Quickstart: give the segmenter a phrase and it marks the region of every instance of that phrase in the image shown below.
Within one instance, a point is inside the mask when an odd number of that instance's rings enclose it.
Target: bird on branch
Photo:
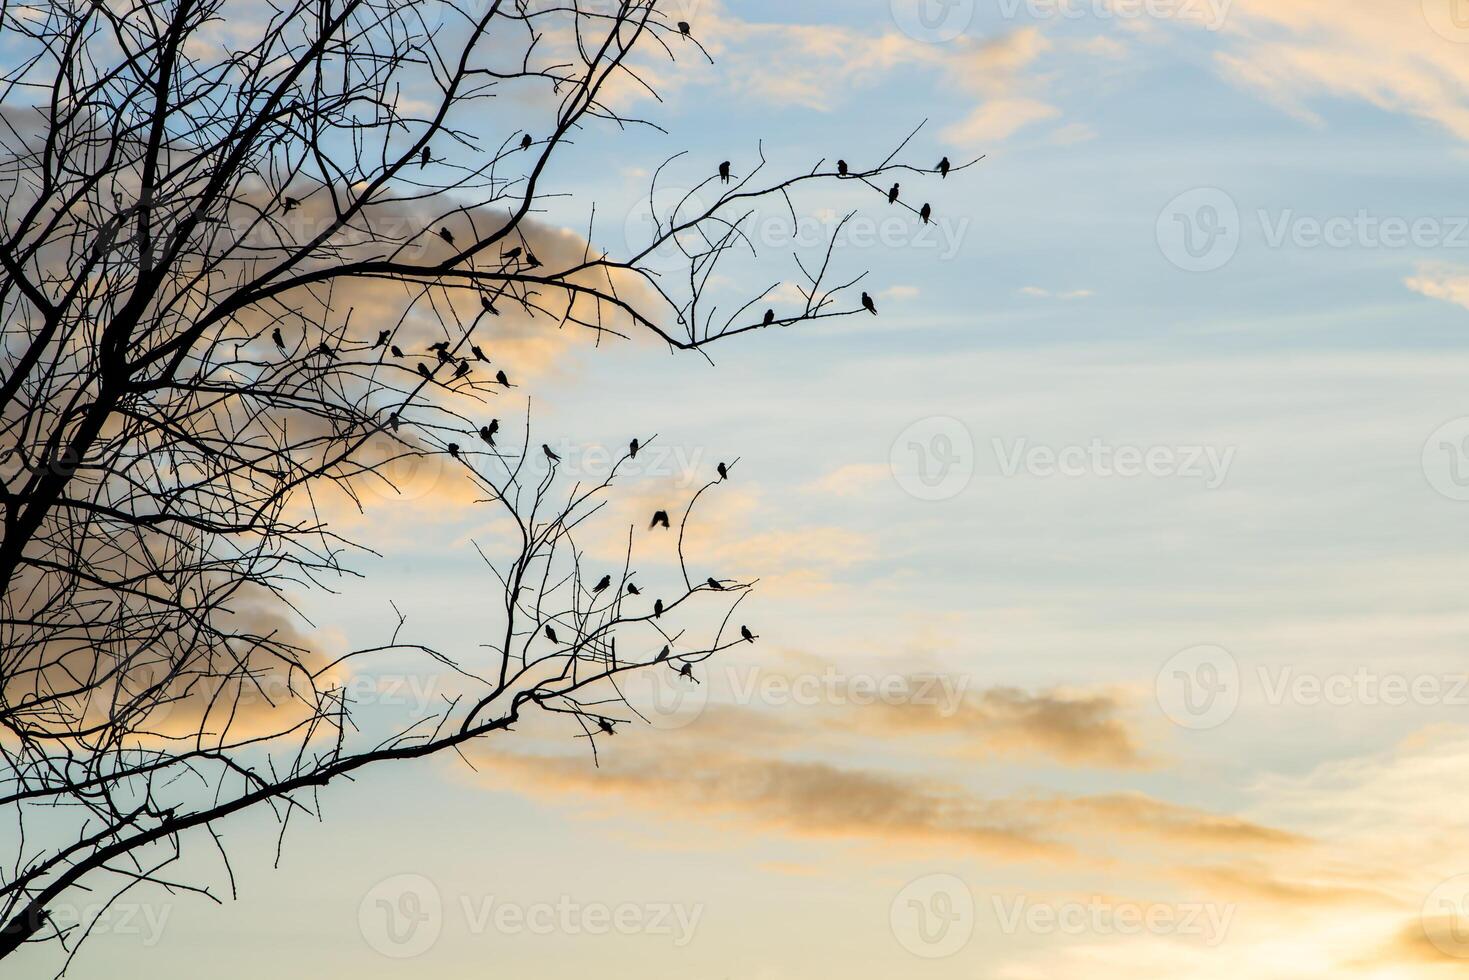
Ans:
[[[650,526],[650,530],[661,525],[665,529],[670,529],[670,522],[668,513],[664,510],[659,510],[654,513]]]
[[[863,308],[874,315],[878,315],[874,300],[865,290],[862,294],[862,304]]]

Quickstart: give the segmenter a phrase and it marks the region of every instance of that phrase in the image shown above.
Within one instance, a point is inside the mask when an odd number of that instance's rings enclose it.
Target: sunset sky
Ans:
[[[995,978],[1431,978],[1469,975],[1469,123],[1469,1],[1448,0],[685,0],[682,7],[717,64],[659,64],[661,103],[622,97],[669,132],[586,132],[550,179],[571,197],[542,217],[582,235],[594,200],[599,245],[635,247],[650,174],[680,149],[688,173],[731,159],[738,174],[764,149],[773,171],[808,169],[823,158],[875,164],[926,118],[906,154],[917,164],[985,159],[945,181],[904,176],[905,200],[933,202],[931,227],[846,184],[812,198],[803,235],[773,220],[760,232],[774,257],[815,256],[835,214],[862,207],[838,259],[861,270],[881,314],[749,334],[711,349],[714,365],[640,339],[594,346],[586,336],[526,343],[522,363],[539,437],[595,470],[588,448],[658,433],[641,475],[655,488],[687,488],[738,456],[697,543],[704,564],[761,584],[740,610],[761,641],[703,669],[704,684],[667,712],[600,743],[600,769],[573,728],[535,721],[461,759],[379,770],[323,792],[324,824],[292,819],[278,868],[268,812],[227,823],[239,900],[129,896],[69,971],[76,980],[627,978]],[[391,597],[423,640],[471,658],[477,609],[497,588],[472,548],[489,534],[483,510],[447,475],[411,498],[342,517],[350,534],[383,555],[354,563],[366,578],[300,597],[303,633],[328,650],[371,643],[392,628]],[[370,679],[388,712],[435,695],[432,679],[384,668]]]

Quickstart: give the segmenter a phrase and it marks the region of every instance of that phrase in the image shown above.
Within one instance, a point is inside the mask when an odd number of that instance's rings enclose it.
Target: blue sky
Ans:
[[[686,726],[619,737],[598,771],[563,731],[535,729],[486,754],[478,775],[447,763],[384,771],[326,793],[327,824],[292,826],[280,870],[267,870],[272,827],[252,819],[231,828],[242,892],[237,903],[138,899],[159,929],[113,928],[81,955],[72,977],[478,977],[506,975],[785,978],[824,972],[860,977],[1438,977],[1462,973],[1469,949],[1446,928],[1464,891],[1462,839],[1469,733],[1463,726],[1469,521],[1451,466],[1468,428],[1469,210],[1462,195],[1469,113],[1469,30],[1454,35],[1451,0],[1233,0],[1214,27],[1087,2],[1056,18],[1042,5],[978,3],[959,37],[934,43],[907,35],[908,1],[689,3],[718,65],[667,69],[665,105],[638,105],[671,135],[587,133],[552,179],[577,196],[548,220],[584,231],[586,202],[598,201],[600,243],[616,248],[653,168],[682,148],[690,181],[724,158],[746,167],[763,139],[774,172],[837,157],[872,162],[927,117],[909,155],[918,163],[986,157],[962,176],[904,184],[935,207],[953,253],[899,233],[895,242],[839,250],[848,267],[868,267],[882,316],[742,337],[716,349],[714,366],[637,341],[597,349],[573,340],[533,370],[538,429],[557,445],[620,444],[642,431],[681,451],[663,478],[741,457],[708,553],[764,583],[748,608],[763,642],[709,674],[709,706]],[[388,595],[442,647],[473,645],[464,611],[490,586],[468,543],[486,530],[472,509],[436,493],[358,523],[358,536],[384,553],[338,595],[303,598],[325,643],[366,642],[388,625]],[[1220,203],[1239,247],[1208,272],[1180,269],[1165,233],[1180,214],[1199,231],[1211,220],[1188,202]],[[951,677],[964,695],[937,713],[908,702],[854,705],[850,686],[921,675]],[[441,904],[428,947],[405,958],[374,916],[427,887]],[[928,500],[902,446],[959,434],[957,489]],[[564,900],[573,910],[544,934],[472,921],[490,899],[522,910]],[[1195,716],[1178,686],[1223,676],[1234,710]],[[1155,453],[1156,472],[1124,477],[1098,467],[1090,449]],[[880,222],[884,206],[844,187],[806,202],[814,212],[860,204]],[[629,934],[590,935],[587,908],[628,909]],[[806,683],[818,697],[740,693],[761,677]],[[1316,222],[1346,230],[1339,247],[1314,243]],[[1416,242],[1383,247],[1380,236],[1417,224]],[[1072,475],[1054,471],[1046,452],[1080,462]]]

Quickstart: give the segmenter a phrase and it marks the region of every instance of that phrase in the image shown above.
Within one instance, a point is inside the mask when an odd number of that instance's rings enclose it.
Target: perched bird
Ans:
[[[531,250],[527,246],[526,251],[526,265],[532,268],[538,267],[541,265],[540,261]]]
[[[719,174],[720,178],[723,183],[729,183],[731,179],[731,161],[725,161],[720,164],[719,169]]]
[[[531,148],[534,142],[532,136],[528,133],[523,136],[520,145],[522,150],[527,150]]]
[[[838,173],[840,177],[845,177],[849,176],[849,164],[844,160],[838,160]]]
[[[763,319],[763,325],[768,327],[775,322],[775,314],[772,308],[766,310]]]
[[[285,353],[285,344],[280,329],[277,327],[272,330],[271,336],[274,343],[282,353]]]
[[[506,374],[503,370],[497,371],[496,381],[504,387],[510,387],[511,384]]]
[[[547,624],[544,631],[547,638],[554,644],[560,643],[558,637],[551,625]]]
[[[426,379],[431,377],[431,373],[428,367],[420,361],[417,365],[417,370],[420,375]]]
[[[427,350],[441,352],[447,351],[449,345],[447,341],[441,341],[430,345]]]
[[[445,227],[441,227],[438,232],[439,237],[452,247],[455,243],[454,236],[450,230]]]
[[[665,645],[655,659],[655,662],[664,662],[669,656],[671,651],[669,646]]]
[[[494,436],[494,430],[489,426],[481,426],[479,433],[482,440],[491,447],[495,447]]]
[[[391,331],[385,330],[379,333],[378,338],[372,349],[377,349],[386,345],[391,335]]]
[[[423,168],[431,161],[431,152],[430,147],[426,145],[422,149],[420,155],[420,167]]]
[[[710,577],[706,580],[706,584],[712,589],[718,591],[724,591],[724,587],[716,580],[712,577]]]
[[[635,459],[640,447],[639,441],[635,438],[629,442],[629,457]]]
[[[615,730],[613,724],[609,719],[603,718],[598,719],[599,726],[602,732],[609,735],[615,734]]]
[[[592,590],[594,594],[598,594],[605,590],[609,587],[611,582],[610,575],[604,575],[594,586]]]
[[[697,679],[693,677],[692,667],[689,663],[684,663],[680,671],[680,676],[693,680],[696,683],[698,683]]]
[[[470,366],[467,360],[460,362],[454,373],[454,378],[457,379],[466,376],[471,370]]]
[[[629,582],[627,588],[627,593],[630,595],[637,596],[641,594],[640,591],[634,583]]]
[[[316,352],[325,356],[329,359],[334,360],[337,358],[337,353],[325,342],[321,342],[316,349]]]
[[[678,21],[677,26],[679,31],[683,36],[691,36],[691,25],[685,21]]]
[[[394,432],[398,431],[400,426],[400,422],[398,414],[395,412],[390,414],[389,419],[389,423]]]
[[[289,212],[300,206],[300,201],[290,196],[284,197],[284,211]]]
[[[946,178],[950,171],[951,165],[949,158],[946,156],[939,162],[938,169],[941,174],[941,177]]]
[[[449,454],[454,458],[459,458],[460,447],[457,443],[449,442],[446,447]]]
[[[402,351],[397,345],[392,345],[390,348],[390,352],[394,358],[399,358],[405,357]]]
[[[502,257],[506,262],[517,261],[523,253],[522,246],[517,246],[505,252]]]
[[[862,304],[865,309],[874,315],[878,315],[874,300],[865,290],[862,295]]]
[[[663,510],[657,510],[653,516],[650,528],[651,529],[660,525],[666,529],[670,528],[669,516],[667,512]]]
[[[542,448],[545,456],[550,462],[559,462],[562,458],[552,450],[547,444],[543,444]]]
[[[655,600],[654,611],[655,618],[661,617],[665,608],[663,600],[659,599]]]
[[[741,634],[744,640],[753,644],[755,638],[754,636],[747,626],[741,625]]]
[[[920,216],[923,222],[926,224],[930,223],[932,212],[932,208],[929,203],[925,203],[920,210]]]
[[[445,348],[436,348],[435,351],[438,362],[441,364],[449,363],[453,360]]]
[[[472,345],[471,350],[472,354],[478,361],[485,362],[489,360],[478,345]]]
[[[888,193],[888,200],[889,204],[897,203],[900,193],[900,184],[895,182]]]
[[[481,304],[483,309],[493,315],[498,316],[499,312],[488,295],[481,294]]]
[[[721,481],[728,480],[728,469],[725,463],[722,462],[717,465],[716,469]]]

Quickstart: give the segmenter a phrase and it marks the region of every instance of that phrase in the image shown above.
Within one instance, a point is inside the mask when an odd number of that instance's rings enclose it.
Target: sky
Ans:
[[[646,477],[687,488],[736,456],[702,559],[761,584],[742,609],[761,640],[708,667],[700,689],[650,687],[651,724],[625,729],[593,759],[565,728],[531,725],[461,760],[385,769],[323,792],[324,823],[293,822],[275,868],[275,824],[257,814],[228,824],[239,899],[136,895],[108,912],[68,975],[77,978],[433,977],[844,978],[1431,978],[1469,975],[1469,663],[1469,394],[1469,203],[1469,5],[1462,0],[803,0],[799,3],[687,0],[688,17],[717,64],[663,67],[661,103],[636,106],[669,130],[583,140],[551,180],[578,195],[547,221],[585,230],[583,205],[595,199],[608,244],[635,246],[649,174],[672,153],[748,167],[762,147],[775,171],[826,159],[879,160],[926,118],[908,153],[917,161],[984,159],[948,180],[904,180],[937,214],[928,230],[842,188],[818,204],[797,234],[774,220],[762,229],[774,252],[815,255],[834,214],[864,206],[838,257],[864,269],[881,315],[750,334],[713,349],[713,364],[645,342],[563,342],[531,371],[539,430],[573,454],[657,431]],[[355,519],[351,532],[378,551],[338,593],[303,597],[311,635],[327,646],[369,642],[393,624],[388,597],[438,646],[472,650],[474,606],[494,589],[473,550],[484,516],[438,485]],[[432,695],[431,680],[387,673],[375,678],[386,711]]]

